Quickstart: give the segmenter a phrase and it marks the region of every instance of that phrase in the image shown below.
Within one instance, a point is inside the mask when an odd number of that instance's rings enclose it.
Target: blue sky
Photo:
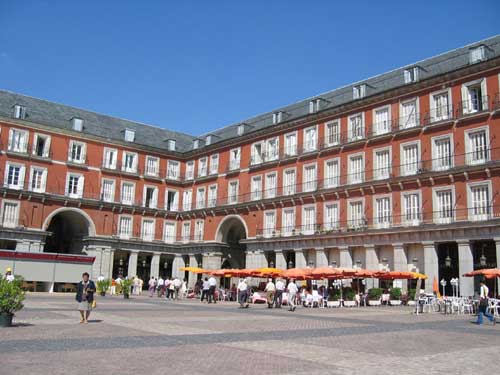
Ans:
[[[192,134],[200,134],[297,101],[499,33],[500,1],[368,1],[364,2],[300,1],[112,1],[0,0],[0,88]]]

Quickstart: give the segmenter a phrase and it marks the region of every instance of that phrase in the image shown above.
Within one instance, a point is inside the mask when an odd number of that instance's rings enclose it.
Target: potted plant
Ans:
[[[121,287],[123,294],[124,298],[127,299],[129,298],[132,284],[133,284],[133,281],[129,279],[125,279],[121,281]]]
[[[10,327],[12,324],[12,320],[15,312],[20,311],[23,307],[23,302],[25,297],[25,293],[22,289],[22,278],[17,278],[13,281],[10,282],[1,276],[0,277],[0,327]]]
[[[374,306],[380,306],[381,304],[381,298],[383,291],[381,288],[371,288],[370,290],[369,288],[368,295],[369,305]]]
[[[349,288],[344,288],[343,292],[344,302],[344,307],[352,307],[356,306],[355,296],[356,294],[355,292],[352,288],[348,287]]]
[[[109,288],[110,288],[111,284],[111,280],[109,279],[103,279],[105,280],[97,281],[97,291],[101,296],[105,296],[106,293]]]
[[[392,288],[390,291],[390,305],[395,306],[401,305],[402,301],[401,302],[401,297],[402,293],[401,292],[401,288],[395,287],[397,288]]]
[[[415,301],[416,289],[409,289],[407,295],[407,305],[412,306],[416,305],[415,304]]]
[[[340,290],[338,289],[330,289],[330,293],[329,294],[327,303],[327,307],[340,307]]]

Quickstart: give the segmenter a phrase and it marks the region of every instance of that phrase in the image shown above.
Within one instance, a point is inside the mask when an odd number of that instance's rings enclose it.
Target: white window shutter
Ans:
[[[78,197],[83,197],[84,185],[84,176],[80,176],[78,180],[77,193]]]
[[[47,135],[45,145],[44,144],[43,156],[45,157],[49,157],[51,142],[51,137]]]
[[[45,169],[42,174],[41,191],[44,192],[45,192],[46,188],[47,175],[48,173],[47,169]]]
[[[71,161],[72,159],[72,153],[73,145],[73,141],[70,141],[68,151],[68,161]]]
[[[12,149],[13,139],[13,129],[10,129],[9,132],[8,149],[10,150]]]
[[[22,190],[24,186],[25,173],[26,169],[24,165],[23,164],[20,168],[19,175],[19,185]]]

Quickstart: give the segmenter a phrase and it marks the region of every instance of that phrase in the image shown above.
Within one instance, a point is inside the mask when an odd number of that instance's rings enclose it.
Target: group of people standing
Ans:
[[[268,308],[281,308],[283,301],[283,294],[286,290],[288,293],[288,301],[289,311],[295,311],[296,308],[298,288],[294,279],[290,279],[289,283],[285,287],[285,282],[279,278],[274,283],[272,278],[269,278],[264,290],[265,291]],[[251,291],[245,278],[241,278],[237,287],[238,295],[238,301],[240,305],[239,308],[248,308],[249,306],[250,293]]]
[[[198,283],[198,288],[202,287],[201,288],[201,302],[202,302],[206,299],[208,304],[212,303],[216,303],[217,297],[216,299],[217,280],[212,276],[208,277],[205,277],[204,280],[200,280]]]
[[[155,294],[159,297],[165,297],[166,299],[175,300],[185,298],[187,294],[187,284],[186,279],[182,280],[182,281],[177,277],[170,279],[168,276],[165,280],[161,276],[158,278],[153,277],[149,280],[148,287],[149,297],[153,297]]]

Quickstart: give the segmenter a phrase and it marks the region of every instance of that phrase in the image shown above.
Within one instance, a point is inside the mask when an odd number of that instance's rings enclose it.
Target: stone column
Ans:
[[[172,268],[172,275],[174,278],[176,277],[182,280],[183,280],[185,274],[184,271],[181,271],[180,268],[185,267],[185,262],[183,256],[180,254],[176,254],[173,261]]]
[[[434,242],[423,242],[424,256],[424,273],[429,277],[425,282],[425,293],[433,293],[433,285],[435,278],[439,284],[439,275],[438,256],[435,244]]]
[[[160,259],[161,253],[157,252],[155,252],[152,257],[151,261],[150,270],[150,276],[153,277],[157,278],[159,277],[160,265]]]
[[[136,277],[137,271],[138,251],[133,250],[130,253],[128,264],[128,271],[127,275],[129,279],[132,279],[135,275]]]
[[[316,248],[315,251],[316,252],[315,267],[328,267],[329,263],[328,262],[328,251],[323,248]]]
[[[202,268],[209,270],[221,269],[222,259],[222,253],[218,252],[211,252],[209,253],[203,253],[202,264]]]
[[[188,277],[188,288],[194,288],[195,285],[197,280],[197,274],[193,273],[194,272],[189,272]],[[192,267],[198,267],[198,262],[195,255],[193,254],[189,254],[189,266]]]
[[[294,249],[295,255],[295,268],[306,268],[307,266],[307,262],[305,254],[303,250],[304,249]]]
[[[374,245],[366,245],[364,246],[365,250],[365,259],[366,269],[371,270],[379,270],[379,262],[378,255],[376,249]],[[372,288],[378,288],[379,286],[379,280],[377,279],[373,278],[369,279],[371,287]],[[366,286],[369,287],[369,285]]]
[[[246,268],[250,269],[263,268],[268,267],[268,263],[264,251],[260,250],[249,250],[247,251],[246,252]]]
[[[104,276],[111,279],[112,278],[116,277],[118,275],[113,275],[114,256],[115,251],[111,248],[107,250],[109,263],[108,264],[107,274]]]
[[[394,271],[401,271],[408,272],[408,259],[406,250],[403,243],[397,243],[393,245]],[[399,280],[403,283],[401,285],[403,293],[406,293],[408,288],[408,284],[407,280]]]
[[[345,246],[347,247],[339,247],[340,255],[340,264],[339,266],[343,268],[353,268],[352,252],[349,248],[349,247]]]
[[[468,241],[457,241],[458,248],[459,268],[459,290],[460,296],[474,296],[474,278],[470,277],[464,277],[463,274],[469,272],[473,271],[474,267],[473,255],[471,243]],[[448,284],[451,281],[447,280]]]
[[[283,250],[277,250],[275,251],[276,263],[276,268],[281,269],[287,269],[287,264],[285,256],[283,252]]]

